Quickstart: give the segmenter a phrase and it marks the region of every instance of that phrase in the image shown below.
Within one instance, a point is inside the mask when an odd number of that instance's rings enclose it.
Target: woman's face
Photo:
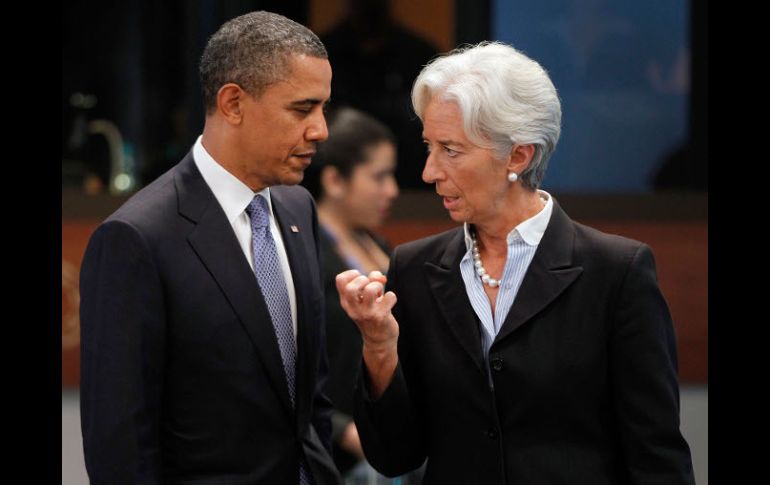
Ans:
[[[355,166],[346,183],[344,202],[348,215],[349,220],[353,226],[373,230],[380,226],[388,215],[392,203],[398,194],[398,187],[394,174],[396,163],[396,148],[391,142],[383,141],[369,148],[365,152],[367,160]]]
[[[422,177],[425,182],[436,186],[436,191],[443,199],[443,203],[453,221],[483,224],[498,217],[505,208],[505,198],[510,184],[507,180],[506,162],[496,158],[493,150],[477,146],[468,139],[463,128],[460,110],[454,102],[445,102],[434,97],[425,108],[423,115],[423,137],[429,151]]]

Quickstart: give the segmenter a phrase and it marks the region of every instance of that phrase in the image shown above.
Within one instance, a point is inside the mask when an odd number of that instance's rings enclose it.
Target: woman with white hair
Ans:
[[[355,419],[367,458],[382,474],[397,475],[418,466],[427,458],[425,483],[450,484],[694,484],[689,448],[680,432],[675,336],[667,305],[658,286],[652,251],[643,243],[604,233],[572,221],[550,194],[539,188],[560,133],[561,109],[556,90],[540,64],[502,43],[483,43],[454,51],[427,64],[413,85],[413,107],[422,121],[428,153],[422,179],[434,185],[450,215],[461,227],[400,246],[393,252],[387,278],[376,272],[364,276],[353,269],[339,274],[336,281],[342,306],[360,329],[363,341],[363,368],[359,379]]]

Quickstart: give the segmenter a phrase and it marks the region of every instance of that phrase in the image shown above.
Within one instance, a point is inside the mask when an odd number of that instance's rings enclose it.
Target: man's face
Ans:
[[[254,189],[277,185],[294,185],[300,182],[316,151],[316,145],[329,137],[323,109],[330,96],[332,72],[329,62],[325,59],[302,55],[291,55],[289,62],[290,68],[285,79],[268,86],[258,98],[246,96],[243,105],[243,121],[240,132],[238,151],[243,155],[243,159],[235,162],[247,185]]]

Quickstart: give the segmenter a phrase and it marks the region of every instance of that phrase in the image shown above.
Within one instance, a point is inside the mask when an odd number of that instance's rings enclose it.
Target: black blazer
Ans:
[[[458,265],[466,250],[462,227],[398,247],[392,257],[387,283],[399,298],[393,312],[400,325],[399,362],[394,379],[381,398],[373,403],[367,397],[365,372],[359,380],[356,421],[367,458],[380,472],[393,476],[419,465],[427,455],[426,484],[693,484],[690,450],[679,431],[679,403],[675,338],[667,305],[658,287],[652,253],[646,245],[622,237],[605,234],[570,220],[556,203],[552,217],[505,322],[491,347],[488,364],[482,355],[479,322],[467,296]],[[490,372],[494,390],[489,385]]]
[[[296,410],[292,410],[278,345],[270,318],[255,277],[218,202],[200,174],[190,153],[175,167],[135,195],[96,229],[88,244],[81,270],[81,415],[86,467],[92,483],[297,484],[300,459],[305,457],[317,485],[340,482],[330,456],[330,403],[323,393],[327,372],[315,209],[311,197],[303,187],[271,187],[272,208],[280,225],[293,275],[298,307],[298,344]]]

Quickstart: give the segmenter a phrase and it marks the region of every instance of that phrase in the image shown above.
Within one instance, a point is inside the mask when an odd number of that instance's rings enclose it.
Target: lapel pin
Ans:
[[[295,233],[298,233],[299,231],[298,227],[295,225],[290,225],[290,230]]]

